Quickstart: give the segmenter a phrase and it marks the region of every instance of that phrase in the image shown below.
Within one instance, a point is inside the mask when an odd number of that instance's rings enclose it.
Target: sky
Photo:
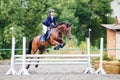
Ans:
[[[111,2],[111,7],[113,10],[112,16],[115,17],[113,16],[117,16],[119,24],[120,22],[120,0],[115,0]]]

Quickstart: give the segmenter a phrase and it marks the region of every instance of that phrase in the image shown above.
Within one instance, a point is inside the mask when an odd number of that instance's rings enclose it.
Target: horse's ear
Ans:
[[[67,27],[71,27],[72,24],[67,24]]]
[[[73,24],[70,24],[66,23],[66,26],[69,27]]]
[[[70,27],[72,24],[69,24]]]

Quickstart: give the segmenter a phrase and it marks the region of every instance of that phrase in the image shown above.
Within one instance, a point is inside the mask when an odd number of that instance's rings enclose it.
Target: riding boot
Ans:
[[[49,40],[50,34],[50,30],[48,30],[45,35],[45,41]]]
[[[44,34],[43,37],[44,37],[44,41],[46,41],[46,34]]]

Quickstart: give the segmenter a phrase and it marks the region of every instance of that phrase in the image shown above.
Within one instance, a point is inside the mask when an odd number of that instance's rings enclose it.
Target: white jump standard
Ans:
[[[103,68],[102,65],[103,61],[102,63],[103,57],[103,38],[101,38],[100,51],[100,60],[99,69],[94,73],[99,74],[106,74],[106,73]]]
[[[29,73],[27,69],[25,68],[26,66],[26,60],[25,62],[26,58],[26,37],[23,37],[23,50],[22,63],[22,68],[19,72],[18,75],[29,75]]]
[[[16,75],[17,73],[15,70],[14,65],[15,67],[15,56],[14,58],[15,54],[15,39],[16,38],[12,37],[12,47],[11,54],[12,52],[11,57],[11,64],[10,68],[7,72],[6,74],[8,75],[9,74]]]

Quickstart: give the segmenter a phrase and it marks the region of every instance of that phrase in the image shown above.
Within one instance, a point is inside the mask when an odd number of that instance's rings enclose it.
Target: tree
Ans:
[[[99,41],[98,43],[100,37],[104,37],[105,39],[105,29],[99,25],[102,23],[109,23],[109,19],[107,18],[111,17],[107,14],[111,14],[112,9],[111,11],[110,4],[111,0],[48,0],[50,1],[46,0],[0,0],[1,5],[0,6],[0,35],[1,33],[0,40],[0,48],[10,48],[11,46],[11,36],[12,34],[10,30],[11,27],[14,27],[14,35],[16,38],[16,48],[22,48],[22,44],[21,46],[22,41],[22,37],[25,36],[27,37],[27,45],[29,41],[36,36],[41,34],[42,32],[42,26],[41,22],[48,16],[48,11],[50,8],[54,8],[56,13],[57,18],[57,22],[66,22],[70,24],[72,24],[72,34],[74,37],[75,35],[78,41],[75,43],[79,45],[81,42],[82,40],[83,42],[88,35],[88,28],[90,28],[92,29],[91,34],[91,40],[93,44],[91,45],[98,45]]]
[[[76,9],[75,16],[78,17],[79,21],[79,27],[77,27],[77,30],[76,28],[75,33],[79,32],[76,36],[80,36],[83,38],[77,37],[78,39],[78,40],[82,41],[80,40],[84,40],[84,39],[88,34],[88,29],[90,28],[92,29],[91,34],[91,40],[93,44],[91,45],[96,45],[97,43],[97,46],[99,42],[98,42],[100,37],[104,37],[105,38],[106,31],[105,30],[102,26],[101,28],[101,24],[109,23],[108,16],[109,18],[108,14],[111,14],[112,11],[110,5],[111,0],[99,0],[101,1],[97,0],[86,0],[80,1],[82,0],[76,0],[76,5],[77,3]]]

